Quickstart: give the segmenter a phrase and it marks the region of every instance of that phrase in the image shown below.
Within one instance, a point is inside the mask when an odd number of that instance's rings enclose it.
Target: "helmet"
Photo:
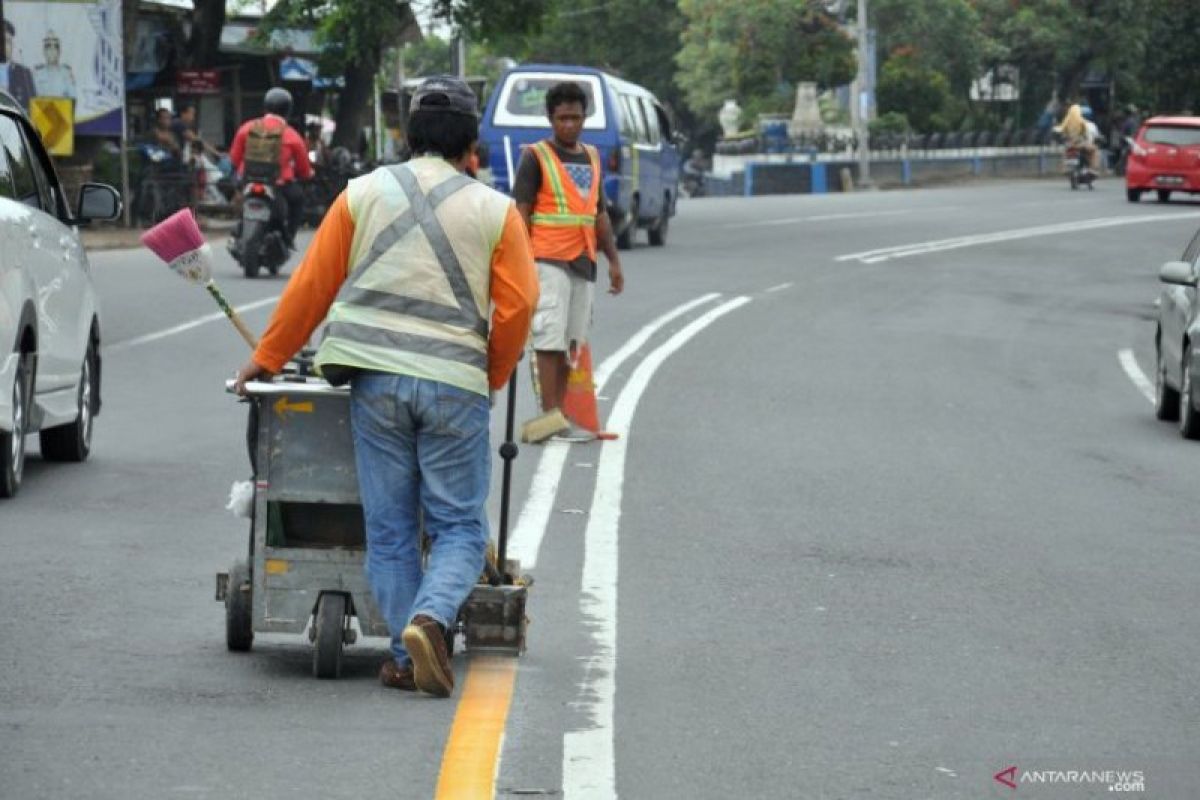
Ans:
[[[409,112],[411,114],[420,110],[458,114],[479,118],[478,101],[474,93],[466,83],[455,77],[442,75],[428,78],[416,88],[410,101]]]
[[[1081,105],[1081,112],[1084,118],[1090,121],[1095,122],[1095,117],[1093,109],[1088,105]]]
[[[292,108],[293,101],[290,92],[278,86],[267,91],[264,97],[263,105],[266,112],[286,118],[290,115]]]

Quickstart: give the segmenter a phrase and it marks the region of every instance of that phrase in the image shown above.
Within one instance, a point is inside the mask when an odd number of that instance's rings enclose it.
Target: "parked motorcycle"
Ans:
[[[278,274],[280,268],[287,260],[289,253],[285,240],[286,211],[278,195],[278,189],[264,182],[247,181],[242,189],[242,206],[241,217],[233,231],[228,244],[228,250],[241,267],[246,278],[256,278],[263,267],[273,276]]]

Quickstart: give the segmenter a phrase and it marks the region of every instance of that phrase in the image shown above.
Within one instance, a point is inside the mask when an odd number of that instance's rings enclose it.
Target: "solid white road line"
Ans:
[[[901,245],[837,256],[836,261],[858,260],[862,263],[872,264],[905,257],[987,244],[1061,234],[1069,234],[1084,230],[1196,218],[1195,212],[1169,214],[1098,218],[952,238],[948,239]]]
[[[519,560],[523,571],[532,569],[536,565],[539,551],[548,524],[570,444],[566,443],[548,442],[542,446],[543,451],[531,483],[528,495],[510,537],[507,550],[508,556]],[[644,326],[611,356],[594,370],[593,381],[597,395],[607,380],[628,358],[639,350],[661,327],[698,306],[720,297],[718,293],[710,293],[683,304],[660,316]]]
[[[1118,358],[1125,372],[1135,386],[1151,403],[1155,403],[1155,389],[1153,384],[1142,371],[1135,359],[1132,349],[1123,349],[1118,352]]]
[[[621,437],[602,444],[592,505],[586,533],[580,605],[585,630],[591,633],[592,653],[586,658],[585,681],[580,687],[575,705],[587,719],[587,727],[563,735],[563,795],[567,799],[590,798],[613,800],[617,797],[615,779],[614,713],[616,684],[618,537],[625,459],[631,433],[631,423],[637,404],[657,369],[667,358],[714,321],[751,300],[743,295],[721,304],[685,326],[641,361],[619,395],[606,424]]]
[[[210,322],[226,319],[226,315],[222,312],[215,312],[166,329],[104,346],[104,352],[108,353],[120,351],[182,333]],[[234,307],[238,314],[275,303],[279,300],[279,295]]]

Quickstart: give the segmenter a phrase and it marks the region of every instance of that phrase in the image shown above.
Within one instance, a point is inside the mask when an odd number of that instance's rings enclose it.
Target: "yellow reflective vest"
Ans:
[[[488,316],[492,252],[500,239],[511,199],[456,171],[441,157],[420,157],[400,165],[380,168],[347,184],[347,202],[354,224],[347,278],[327,315],[324,336],[317,353],[316,366],[341,365],[444,382],[486,396],[488,392],[487,365]]]

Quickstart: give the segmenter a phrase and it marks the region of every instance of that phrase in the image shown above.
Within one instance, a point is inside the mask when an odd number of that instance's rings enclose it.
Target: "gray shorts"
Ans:
[[[540,287],[539,301],[532,323],[532,340],[534,350],[567,352],[586,341],[592,318],[594,284],[559,266],[536,262]]]

